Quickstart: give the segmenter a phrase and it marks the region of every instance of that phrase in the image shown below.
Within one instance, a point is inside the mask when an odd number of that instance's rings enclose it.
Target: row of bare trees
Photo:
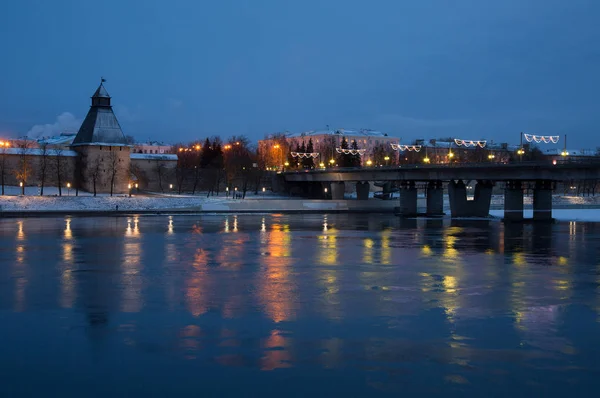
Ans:
[[[62,186],[67,172],[66,162],[63,155],[63,149],[59,148],[52,148],[47,145],[40,145],[37,156],[33,156],[33,150],[27,141],[23,141],[15,148],[0,147],[0,174],[1,194],[5,195],[5,187],[12,176],[21,187],[21,193],[24,194],[25,187],[32,181],[38,181],[40,189],[40,195],[44,195],[44,188],[50,185],[57,186],[59,191],[59,195],[62,195]],[[10,155],[16,155],[16,162],[9,160]]]
[[[195,141],[187,144],[179,143],[174,146],[174,151],[178,156],[178,162],[175,171],[176,188],[178,193],[189,192],[193,194],[199,191],[207,191],[207,196],[218,195],[224,191],[228,194],[237,195],[244,197],[250,189],[257,193],[262,186],[266,164],[270,160],[260,156],[257,148],[251,145],[247,137],[243,136],[233,136],[224,142],[218,137],[207,138],[204,142]],[[165,168],[158,158],[155,167],[158,180],[162,191],[165,191],[162,184]]]
[[[74,160],[74,164],[70,164],[63,148],[50,146],[42,143],[38,148],[32,148],[29,142],[23,141],[15,148],[8,148],[0,145],[0,176],[1,194],[5,195],[5,187],[16,182],[21,188],[21,194],[25,194],[25,187],[34,184],[39,187],[39,194],[43,195],[46,188],[50,186],[57,187],[59,196],[63,196],[63,191],[66,184],[73,187],[76,197],[83,186],[85,178],[89,179],[93,188],[93,193],[96,197],[99,184],[109,183],[111,196],[113,195],[117,177],[120,173],[124,173],[123,166],[116,151],[108,151],[106,157],[94,159],[90,165],[84,154],[79,154]],[[88,172],[84,175],[86,164]]]

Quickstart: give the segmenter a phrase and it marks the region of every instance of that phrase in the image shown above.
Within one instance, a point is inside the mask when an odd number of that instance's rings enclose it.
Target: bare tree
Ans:
[[[113,196],[115,182],[118,174],[120,170],[119,158],[117,152],[111,150],[108,156],[108,164],[110,179],[110,196]]]
[[[155,160],[155,164],[154,167],[155,169],[158,182],[160,191],[164,193],[162,182],[164,174],[165,164],[163,160],[163,159],[157,157]]]
[[[65,159],[63,159],[63,149],[59,147],[55,147],[53,153],[52,160],[52,164],[54,173],[55,173],[59,196],[62,196],[62,186],[64,174],[64,167]]]
[[[48,172],[49,166],[50,166],[48,145],[45,142],[40,145],[40,152],[38,168],[38,176],[40,183],[40,196],[43,196],[46,179]]]
[[[78,152],[75,162],[74,176],[74,180],[75,196],[78,196],[79,190],[83,187],[85,178],[84,174],[85,162],[84,155]]]
[[[97,185],[100,180],[101,176],[102,167],[102,163],[100,158],[96,158],[94,162],[89,169],[89,178],[91,178],[93,187],[93,196],[95,197],[97,194]]]
[[[1,190],[1,194],[5,196],[5,178],[8,171],[7,156],[8,143],[0,143],[0,170]]]
[[[24,195],[25,193],[25,187],[28,181],[33,173],[33,168],[31,164],[30,153],[30,142],[26,140],[22,140],[18,145],[18,154],[19,158],[18,163],[18,167],[15,171],[15,175],[21,187],[21,194]]]

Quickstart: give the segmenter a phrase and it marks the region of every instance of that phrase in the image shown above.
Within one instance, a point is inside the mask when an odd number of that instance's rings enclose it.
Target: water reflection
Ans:
[[[16,312],[35,312],[52,307],[73,330],[72,345],[82,345],[87,338],[100,348],[96,355],[111,351],[132,354],[125,346],[213,366],[251,368],[265,371],[294,372],[304,369],[352,370],[372,388],[393,390],[404,377],[402,371],[416,367],[436,368],[429,376],[432,385],[475,385],[481,374],[492,374],[502,367],[541,370],[540,359],[553,362],[549,372],[571,372],[577,366],[599,371],[590,348],[600,334],[600,231],[598,225],[578,222],[545,225],[451,220],[401,220],[385,216],[340,215],[254,215],[1,220],[2,255],[0,304],[16,329],[28,327]],[[85,339],[77,339],[80,321],[73,312],[86,314]],[[507,379],[499,373],[489,383],[500,385]],[[49,333],[42,324],[39,340]],[[526,382],[517,371],[515,378]]]

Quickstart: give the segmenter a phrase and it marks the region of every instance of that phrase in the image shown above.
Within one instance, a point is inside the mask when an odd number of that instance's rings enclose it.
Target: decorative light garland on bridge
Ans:
[[[362,155],[364,154],[366,150],[364,149],[352,149],[336,148],[336,151],[339,153],[355,155]]]
[[[407,145],[395,144],[391,144],[393,150],[402,152],[407,150],[409,151],[420,152],[420,151],[422,147],[421,145]]]
[[[472,140],[454,139],[454,142],[459,146],[471,147],[478,146],[483,149],[486,145],[487,141],[485,140],[478,141]]]
[[[556,144],[559,140],[559,136],[541,136],[529,134],[524,133],[523,135],[527,141],[527,142],[531,142],[533,141],[537,143],[552,143]]]
[[[300,158],[317,158],[319,155],[320,154],[315,152],[311,153],[293,152],[291,152],[291,156],[295,158],[297,157]]]

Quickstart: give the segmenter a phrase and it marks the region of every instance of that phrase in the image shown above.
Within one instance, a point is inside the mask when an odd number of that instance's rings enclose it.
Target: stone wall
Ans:
[[[81,163],[81,173],[78,177],[84,190],[90,192],[94,192],[94,186],[97,193],[110,193],[112,184],[114,194],[125,193],[129,192],[128,186],[130,183],[130,147],[126,146],[89,146],[80,146],[75,149],[82,156]]]
[[[43,155],[36,153],[32,150],[24,150],[9,148],[13,151],[4,150],[0,151],[0,178],[5,186],[17,186],[22,182],[27,186],[41,186],[43,179],[45,187],[56,187],[60,184],[62,188],[66,188],[69,182],[74,188],[76,156],[72,151],[56,151]]]
[[[129,146],[81,146],[71,150],[54,149],[48,150],[44,156],[39,148],[0,148],[0,181],[3,175],[5,186],[18,186],[21,181],[26,186],[41,186],[42,174],[45,174],[44,187],[57,187],[60,179],[60,185],[65,189],[69,183],[72,189],[79,187],[82,191],[94,192],[94,179],[97,193],[110,193],[111,179],[114,168],[115,173],[113,194],[123,194],[129,192],[128,185],[138,183],[138,189],[159,192],[168,192],[171,183],[175,190],[175,171],[177,164],[177,155],[165,155],[157,154],[149,155],[131,154]],[[46,165],[44,173],[43,170],[44,161]]]
[[[170,185],[175,186],[175,170],[177,166],[177,160],[171,157],[158,155],[146,156],[137,156],[133,154],[131,160],[131,173],[140,189],[155,192],[166,192],[170,191]]]

